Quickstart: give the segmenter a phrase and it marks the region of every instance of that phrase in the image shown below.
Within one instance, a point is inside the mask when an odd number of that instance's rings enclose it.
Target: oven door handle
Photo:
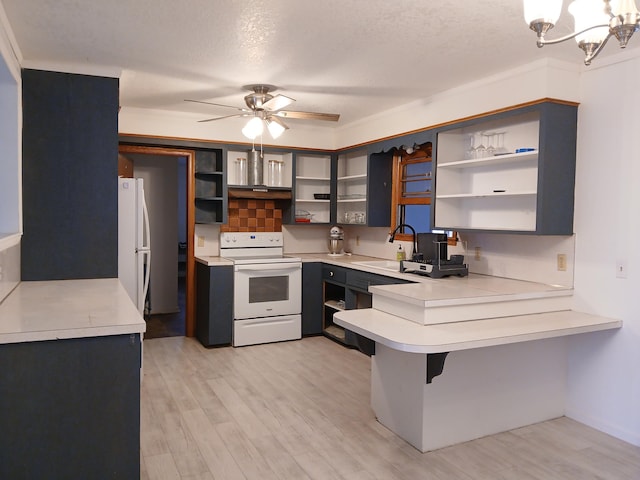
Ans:
[[[251,264],[235,265],[234,271],[269,271],[280,272],[298,270],[302,268],[302,263],[272,263],[270,264]]]

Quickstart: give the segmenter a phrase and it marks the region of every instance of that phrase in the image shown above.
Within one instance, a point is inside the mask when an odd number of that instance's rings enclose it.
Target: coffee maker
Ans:
[[[447,235],[443,233],[417,233],[417,242],[419,254],[419,258],[401,262],[400,271],[407,273],[413,273],[428,276],[434,278],[441,278],[451,276],[458,276],[462,277],[468,275],[468,267],[464,262],[464,255],[452,255],[449,259],[447,248]]]
[[[343,250],[344,234],[343,229],[338,226],[331,226],[330,233],[328,241],[329,255],[332,256],[340,256],[344,254]]]

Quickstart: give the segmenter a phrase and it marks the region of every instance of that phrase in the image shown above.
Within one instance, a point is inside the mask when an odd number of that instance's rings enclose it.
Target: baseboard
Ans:
[[[618,425],[612,424],[603,420],[584,413],[585,412],[574,411],[570,409],[566,409],[565,416],[593,428],[636,446],[640,447],[640,432],[636,432],[630,431]]]

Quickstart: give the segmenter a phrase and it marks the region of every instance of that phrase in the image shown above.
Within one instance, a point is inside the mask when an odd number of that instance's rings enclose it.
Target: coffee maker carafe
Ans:
[[[343,248],[344,236],[343,229],[338,226],[334,226],[330,229],[330,233],[328,243],[329,251],[329,255],[334,256],[338,256],[343,255]]]

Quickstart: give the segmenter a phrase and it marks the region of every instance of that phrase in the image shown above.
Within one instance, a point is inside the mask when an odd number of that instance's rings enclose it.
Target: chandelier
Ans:
[[[633,33],[640,28],[640,13],[636,7],[635,0],[605,0],[601,2],[596,0],[574,0],[568,8],[575,21],[575,32],[563,37],[551,40],[545,38],[546,34],[556,23],[560,15],[563,0],[524,0],[524,12],[525,20],[537,35],[537,47],[563,42],[574,37],[578,45],[584,52],[586,56],[584,61],[585,65],[590,65],[591,61],[599,54],[612,35],[617,39],[621,48],[625,48]]]

